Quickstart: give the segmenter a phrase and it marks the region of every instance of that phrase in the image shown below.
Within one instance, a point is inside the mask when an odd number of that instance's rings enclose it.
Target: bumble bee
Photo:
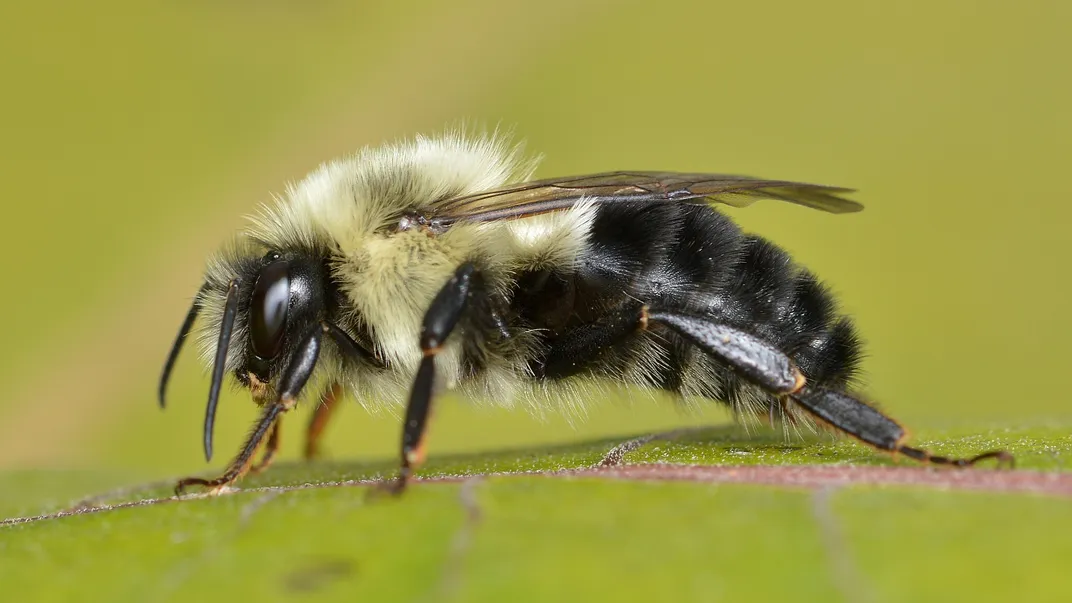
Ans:
[[[499,405],[583,404],[584,383],[599,380],[668,391],[685,399],[708,399],[727,403],[738,417],[829,427],[881,450],[932,463],[965,467],[987,457],[1011,462],[1009,453],[993,450],[968,459],[947,458],[905,445],[905,428],[867,403],[851,389],[862,347],[850,318],[837,313],[832,296],[812,273],[796,265],[785,251],[761,237],[744,233],[712,204],[742,207],[760,199],[775,199],[833,213],[859,212],[863,206],[845,197],[850,189],[731,175],[628,171],[530,181],[536,164],[505,136],[450,133],[374,148],[322,165],[251,219],[252,226],[214,257],[165,363],[158,394],[162,407],[170,370],[200,314],[205,320],[195,336],[212,374],[203,434],[206,458],[210,458],[217,400],[226,373],[248,389],[263,412],[236,458],[218,479],[186,478],[176,488],[200,485],[216,491],[269,464],[278,448],[281,418],[301,397],[320,396],[307,436],[306,457],[315,455],[319,436],[339,398],[349,395],[369,407],[404,407],[400,471],[394,487],[400,489],[423,460],[426,427],[435,392],[444,387]],[[256,466],[253,457],[263,444],[266,450]]]

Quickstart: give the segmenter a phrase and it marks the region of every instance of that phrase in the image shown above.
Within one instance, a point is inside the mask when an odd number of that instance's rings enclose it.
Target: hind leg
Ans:
[[[760,338],[707,317],[694,316],[672,310],[651,309],[646,306],[630,305],[619,309],[595,323],[577,328],[557,340],[541,368],[546,376],[568,375],[575,367],[638,331],[647,329],[653,324],[661,324],[675,332],[752,384],[783,401],[791,401],[817,420],[878,449],[901,454],[922,462],[963,467],[985,459],[994,459],[1011,465],[1014,457],[1006,451],[989,451],[966,459],[942,457],[904,444],[908,434],[901,425],[848,392],[811,385],[789,356]]]

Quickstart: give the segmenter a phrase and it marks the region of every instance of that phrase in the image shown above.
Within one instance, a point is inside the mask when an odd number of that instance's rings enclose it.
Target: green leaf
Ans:
[[[82,512],[0,527],[0,583],[8,600],[186,601],[191,600],[442,600],[455,601],[644,600],[759,600],[852,601],[1047,600],[1072,593],[1064,567],[1072,554],[1072,510],[1067,491],[1047,495],[965,491],[859,483],[802,486],[608,479],[613,472],[575,474],[561,470],[593,467],[628,437],[558,447],[435,458],[421,476],[434,480],[415,483],[402,497],[370,496],[368,481],[392,474],[393,462],[286,464],[241,482],[239,491],[217,497],[170,498],[171,481],[81,501]],[[650,463],[654,469],[696,465],[792,464],[799,470],[893,464],[891,459],[845,440],[786,444],[779,434],[712,427],[654,439],[622,455],[623,463]],[[1008,448],[1018,454],[1019,471],[936,470],[903,463],[902,471],[949,477],[974,473],[1009,480],[1064,466],[1072,456],[1072,439],[1055,428],[994,432],[984,437],[934,433],[917,441],[945,454],[968,455],[990,447]],[[0,477],[4,492],[20,496],[5,502],[4,511],[55,511],[59,497],[77,498],[116,480],[114,475],[21,473]],[[1053,479],[1069,485],[1070,474],[1053,473]]]

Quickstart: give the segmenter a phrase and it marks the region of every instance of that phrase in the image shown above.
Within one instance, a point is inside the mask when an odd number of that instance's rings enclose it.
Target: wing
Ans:
[[[731,175],[660,172],[608,172],[599,174],[532,181],[444,201],[436,206],[433,218],[445,225],[460,221],[489,221],[517,218],[566,209],[583,199],[601,203],[632,202],[716,202],[742,208],[760,199],[776,199],[834,213],[856,212],[864,209],[860,203],[841,197],[853,189]]]

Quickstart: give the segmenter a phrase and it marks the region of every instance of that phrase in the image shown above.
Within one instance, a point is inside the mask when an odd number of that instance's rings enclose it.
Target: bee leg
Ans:
[[[729,326],[715,322],[708,318],[696,317],[671,312],[651,310],[648,306],[636,304],[623,307],[604,316],[597,322],[575,328],[558,338],[553,345],[542,367],[537,367],[539,374],[553,378],[572,374],[593,361],[604,350],[609,349],[637,331],[647,330],[654,323],[660,323],[682,335],[698,347],[728,364],[744,377],[774,394],[787,394],[803,385],[804,377],[785,354],[754,336]]]
[[[599,354],[639,330],[646,330],[654,323],[662,324],[685,338],[709,355],[719,360],[750,382],[783,401],[790,400],[817,419],[865,443],[887,452],[898,453],[923,462],[962,467],[987,459],[995,459],[1000,463],[1012,464],[1013,458],[1007,451],[990,451],[965,459],[949,458],[904,445],[907,434],[903,427],[877,410],[847,393],[810,385],[788,355],[758,337],[707,317],[692,316],[673,310],[654,309],[638,304],[621,308],[602,317],[599,322],[579,327],[564,334],[554,342],[543,364],[534,368],[537,374],[553,378],[573,374],[592,362]]]
[[[899,453],[918,461],[934,464],[965,467],[987,459],[994,459],[1000,464],[1014,466],[1014,457],[1008,451],[998,450],[985,452],[969,458],[951,458],[932,454],[927,451],[903,445],[908,433],[901,425],[848,393],[819,387],[806,386],[788,396],[795,402],[818,419],[842,431],[867,444],[894,454]]]
[[[303,455],[306,460],[311,460],[319,456],[319,440],[337,405],[342,396],[342,387],[336,383],[327,388],[321,395],[319,403],[316,407],[306,429],[306,437]],[[329,322],[323,322],[321,326],[323,333],[331,337],[342,356],[350,362],[372,366],[381,369],[385,368],[384,362],[375,353],[356,341],[347,333],[338,326]]]
[[[985,459],[995,459],[1000,463],[1013,464],[1013,456],[1005,451],[990,451],[965,459],[943,457],[903,445],[908,433],[900,424],[848,393],[807,384],[806,380],[787,355],[759,338],[725,325],[713,322],[708,319],[669,312],[647,312],[644,322],[660,322],[689,339],[703,350],[725,362],[745,378],[769,392],[783,398],[787,397],[817,419],[867,444],[892,453],[900,453],[919,461],[935,464],[965,467]]]
[[[604,351],[611,350],[625,339],[646,327],[647,310],[639,303],[618,308],[601,317],[595,322],[578,326],[557,337],[551,344],[544,359],[531,368],[537,376],[555,379],[573,375],[595,364]]]
[[[212,480],[192,477],[180,480],[175,487],[175,495],[182,495],[189,486],[203,486],[209,489],[211,493],[216,494],[245,475],[249,470],[254,455],[268,433],[277,423],[281,415],[295,406],[297,397],[313,372],[318,358],[322,331],[318,325],[302,339],[284,372],[280,384],[279,398],[265,408],[239,453],[220,477]]]
[[[268,432],[274,425],[282,413],[289,409],[280,401],[267,406],[239,453],[221,476],[215,479],[208,480],[201,478],[191,477],[180,480],[175,486],[175,494],[180,497],[189,486],[202,486],[208,489],[211,494],[219,494],[222,490],[242,477],[248,472],[254,456]]]
[[[318,457],[320,451],[319,442],[323,432],[341,398],[341,385],[333,384],[324,391],[318,404],[307,426],[304,453],[305,460],[312,460]]]
[[[425,438],[426,426],[432,401],[435,376],[435,359],[468,306],[470,299],[480,287],[481,279],[480,274],[470,262],[459,267],[435,297],[424,317],[419,343],[423,356],[414,381],[403,424],[400,471],[394,483],[389,486],[389,491],[398,495],[404,488],[414,469],[423,463],[425,455]]]
[[[704,317],[697,317],[669,312],[648,310],[644,322],[663,324],[692,342],[696,346],[727,364],[738,374],[772,394],[785,395],[799,390],[805,383],[805,377],[787,355],[754,335]]]
[[[250,467],[248,474],[258,474],[268,469],[273,462],[278,452],[280,446],[281,432],[281,416],[273,424],[272,429],[265,445],[263,454],[260,461]]]
[[[342,396],[342,387],[336,383],[327,388],[321,395],[319,403],[316,407],[306,429],[306,440],[303,454],[306,460],[311,460],[319,456],[319,440],[337,405]],[[323,322],[321,326],[323,333],[331,337],[342,356],[351,362],[368,365],[382,369],[386,367],[383,361],[374,353],[356,341],[338,326],[329,322]]]
[[[338,326],[329,322],[322,322],[321,327],[322,331],[331,337],[344,357],[353,362],[369,364],[377,368],[385,368],[383,361],[373,352],[369,350],[355,340]]]

